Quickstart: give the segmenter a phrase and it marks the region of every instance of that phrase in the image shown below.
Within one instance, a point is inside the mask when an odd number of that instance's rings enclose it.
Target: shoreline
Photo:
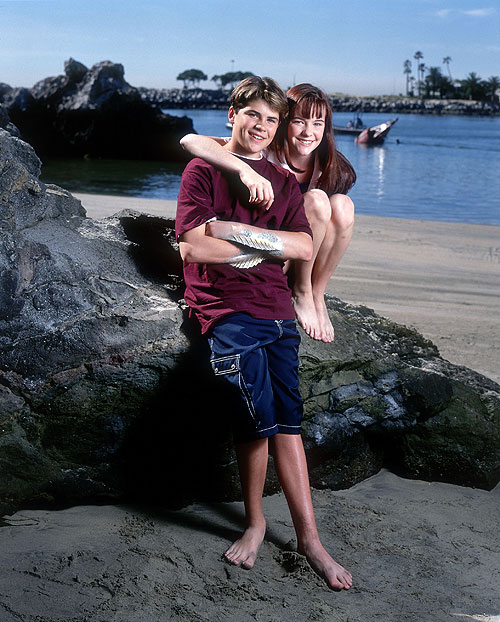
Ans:
[[[413,327],[435,343],[443,357],[456,364],[466,366],[500,383],[500,318],[497,310],[500,300],[500,230],[498,226],[357,215],[352,242],[328,287],[327,292],[349,303],[366,306],[398,323]],[[75,193],[92,218],[105,218],[126,208],[169,218],[175,218],[176,201]]]

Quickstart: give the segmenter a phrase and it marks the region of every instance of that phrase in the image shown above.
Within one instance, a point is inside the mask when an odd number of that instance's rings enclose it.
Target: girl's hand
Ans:
[[[274,200],[274,194],[272,186],[268,180],[257,173],[249,166],[245,166],[240,173],[240,181],[246,186],[249,191],[249,203],[254,204],[262,208],[266,211],[270,209]]]

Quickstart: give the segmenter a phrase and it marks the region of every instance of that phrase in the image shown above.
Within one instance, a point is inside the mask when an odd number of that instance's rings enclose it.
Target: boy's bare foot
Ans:
[[[294,308],[298,323],[311,338],[321,340],[320,331],[320,326],[312,293],[304,294],[298,294],[294,293],[293,300]]]
[[[310,545],[298,549],[298,552],[304,555],[313,569],[326,583],[332,589],[349,589],[352,585],[352,575],[332,558],[319,541]]]
[[[265,521],[263,525],[253,527],[248,527],[244,532],[241,538],[234,542],[224,555],[226,561],[236,566],[240,566],[248,570],[254,566],[259,548],[264,538],[266,528]]]
[[[320,339],[325,342],[334,342],[334,329],[330,319],[323,294],[314,299],[316,313],[318,319]]]

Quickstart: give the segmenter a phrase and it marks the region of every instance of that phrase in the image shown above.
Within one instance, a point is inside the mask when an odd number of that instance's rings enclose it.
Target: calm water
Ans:
[[[358,180],[350,195],[355,203],[358,213],[390,217],[500,225],[500,118],[445,116],[400,115],[398,123],[392,128],[388,138],[382,146],[366,147],[356,145],[351,137],[339,135],[336,139],[338,148],[346,155],[356,169]],[[73,191],[116,194],[151,198],[176,199],[183,166],[162,162],[55,160],[44,164],[42,178]],[[198,133],[213,135],[226,135],[225,123],[227,116],[224,111],[202,110],[168,110],[169,114],[190,116]],[[363,114],[365,125],[374,125],[390,118],[387,114]],[[350,113],[337,113],[334,118],[335,124],[344,125],[353,117]]]

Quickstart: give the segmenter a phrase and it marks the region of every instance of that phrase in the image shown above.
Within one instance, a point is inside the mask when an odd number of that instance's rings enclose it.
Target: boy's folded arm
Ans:
[[[192,155],[201,158],[216,168],[224,172],[238,175],[241,181],[247,188],[249,192],[249,202],[258,205],[266,210],[270,208],[274,200],[274,193],[270,182],[259,174],[249,165],[223,147],[225,143],[224,139],[194,134],[187,134],[180,141],[181,146]]]
[[[182,234],[179,241],[179,248],[182,260],[186,263],[191,263],[218,264],[229,263],[239,255],[240,251],[239,247],[229,241],[212,237],[206,234],[206,229],[207,225],[203,224]]]
[[[308,261],[312,258],[313,249],[311,236],[304,232],[291,232],[270,230],[236,222],[215,220],[206,224],[206,234],[210,237],[223,241],[234,242],[250,249],[266,254],[270,257],[278,258],[284,261],[290,259]]]

